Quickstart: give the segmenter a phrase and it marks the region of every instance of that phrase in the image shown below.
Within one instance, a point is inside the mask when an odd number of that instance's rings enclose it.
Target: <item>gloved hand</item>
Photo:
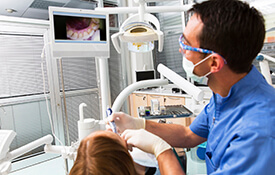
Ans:
[[[132,150],[132,147],[136,147],[144,151],[145,152],[153,154],[157,157],[156,158],[163,152],[169,149],[171,149],[171,146],[166,142],[162,139],[156,135],[153,134],[143,129],[136,130],[132,130],[128,129],[123,132],[121,136],[124,140],[126,140],[128,147],[129,150]]]
[[[122,112],[116,112],[107,118],[110,121],[115,121],[116,127],[117,127],[117,131],[118,133],[122,133],[124,130],[129,129],[145,129],[145,120],[146,119],[142,118],[133,117]],[[106,126],[107,130],[109,128],[108,123]]]

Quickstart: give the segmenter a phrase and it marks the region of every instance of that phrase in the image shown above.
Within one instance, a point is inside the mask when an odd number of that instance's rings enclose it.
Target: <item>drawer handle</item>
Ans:
[[[139,97],[145,96],[147,95],[141,94],[134,94]]]
[[[180,98],[174,97],[168,97],[169,99],[176,100],[180,100]]]
[[[161,98],[161,96],[156,96],[150,95],[151,98]]]

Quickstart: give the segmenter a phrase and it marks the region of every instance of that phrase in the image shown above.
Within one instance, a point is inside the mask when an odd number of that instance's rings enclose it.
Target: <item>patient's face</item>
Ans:
[[[121,138],[118,134],[114,133],[115,132],[104,130],[106,131],[97,131],[92,133],[85,138],[85,139],[89,139],[93,140],[95,138],[99,136],[104,136],[109,137],[113,139],[118,140],[118,142],[126,148],[127,148],[125,140]]]

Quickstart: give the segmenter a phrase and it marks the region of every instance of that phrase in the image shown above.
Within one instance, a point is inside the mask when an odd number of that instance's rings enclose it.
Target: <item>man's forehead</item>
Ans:
[[[195,14],[194,13],[188,22],[186,27],[183,33],[186,38],[189,42],[191,42],[190,44],[193,44],[198,45],[194,43],[192,42],[197,42],[199,41],[198,38],[200,33],[201,33],[203,26],[203,24],[200,17],[198,16],[200,15]]]

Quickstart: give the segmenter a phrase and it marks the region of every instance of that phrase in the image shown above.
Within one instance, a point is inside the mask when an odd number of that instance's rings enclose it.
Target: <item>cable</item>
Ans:
[[[1,104],[0,106],[3,111],[5,117],[6,114],[6,111],[5,110],[2,106]],[[2,122],[0,117],[0,130],[2,127]]]
[[[43,83],[43,91],[46,102],[46,105],[48,116],[50,123],[51,130],[52,134],[54,137],[61,145],[64,149],[65,154],[68,154],[66,149],[64,145],[60,140],[55,134],[54,128],[53,125],[52,118],[50,113],[48,100],[46,92],[46,84],[45,80],[44,71],[43,61],[45,57],[45,49],[46,45],[47,45],[49,44],[45,44],[42,50],[41,57],[41,67]],[[69,174],[66,167],[65,168],[63,163],[63,169],[65,170],[65,174],[67,175]],[[64,159],[65,161],[65,158]]]
[[[60,68],[60,72],[62,87],[63,101],[64,105],[65,119],[66,124],[66,128],[67,142],[70,143],[69,131],[68,120],[67,108],[66,99],[65,91],[64,80],[63,72],[62,63],[62,58],[60,58],[59,61]]]
[[[45,45],[42,51],[41,58],[42,58],[41,63],[42,78],[43,80],[43,91],[46,102],[47,111],[48,115],[50,121],[51,131],[56,140],[63,146],[65,145],[58,139],[58,138],[55,134],[54,128],[53,125],[52,118],[50,113],[48,100],[46,92],[46,86],[44,73],[44,69],[43,62],[44,59]]]

